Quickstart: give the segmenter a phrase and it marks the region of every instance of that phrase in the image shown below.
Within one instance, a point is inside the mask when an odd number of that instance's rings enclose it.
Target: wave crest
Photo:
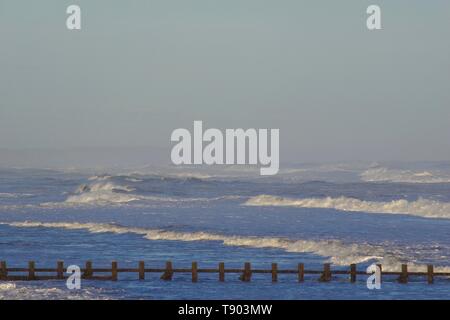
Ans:
[[[314,198],[296,199],[280,197],[268,195],[261,195],[250,198],[243,205],[252,206],[280,206],[289,207],[312,208],[327,208],[343,211],[388,214],[406,214],[423,217],[432,218],[443,218],[450,219],[450,203],[446,203],[442,202],[424,199],[421,198],[415,201],[408,201],[403,199],[384,202],[366,201],[352,198],[342,197],[334,198],[330,197],[322,198]]]
[[[35,227],[60,228],[74,230],[79,230],[83,229],[93,233],[104,233],[108,232],[117,234],[132,233],[140,235],[147,239],[152,240],[187,241],[218,241],[227,246],[237,246],[257,248],[274,248],[296,253],[310,253],[322,256],[328,259],[328,261],[334,264],[343,266],[353,263],[363,263],[373,261],[383,264],[383,270],[388,271],[398,271],[400,264],[418,260],[412,256],[417,252],[416,248],[410,248],[410,254],[403,252],[406,249],[403,247],[396,249],[391,248],[387,249],[382,245],[374,245],[366,243],[345,243],[339,240],[302,240],[277,237],[237,236],[233,236],[203,232],[180,232],[157,229],[149,229],[133,227],[126,227],[113,224],[91,223],[77,223],[55,222],[51,223],[41,222],[32,222],[26,221],[22,222],[0,223],[16,227]],[[413,263],[408,265],[411,271],[426,271],[426,265]],[[439,272],[450,272],[450,267],[446,266],[441,266],[434,269]]]
[[[361,180],[368,182],[386,182],[409,183],[450,183],[450,176],[447,174],[440,173],[438,177],[434,172],[426,171],[397,170],[384,168],[374,168],[365,171],[360,174]]]
[[[88,185],[84,184],[78,187],[74,195],[69,196],[65,201],[65,203],[75,204],[106,203],[125,203],[137,200],[139,200],[139,197],[126,193],[133,191],[134,189],[127,186],[116,185],[116,184],[109,182],[102,183],[98,182]]]

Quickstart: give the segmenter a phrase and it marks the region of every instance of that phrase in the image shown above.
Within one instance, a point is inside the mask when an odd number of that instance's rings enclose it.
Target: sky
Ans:
[[[194,120],[202,120],[207,128],[280,128],[280,162],[380,160],[416,161],[423,160],[450,160],[450,2],[446,0],[425,1],[413,0],[381,1],[377,0],[315,1],[287,0],[152,0],[117,1],[109,0],[84,1],[44,0],[40,1],[0,0],[0,165],[54,163],[55,159],[70,164],[94,162],[112,158],[137,163],[170,160],[170,133],[177,128],[192,128]],[[377,3],[382,9],[382,30],[370,31],[366,28],[366,7]],[[82,30],[70,31],[66,28],[66,7],[72,4],[81,6]]]

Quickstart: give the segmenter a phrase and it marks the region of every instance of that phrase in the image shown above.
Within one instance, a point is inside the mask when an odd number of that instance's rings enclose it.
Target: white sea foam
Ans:
[[[0,198],[20,198],[29,197],[33,196],[33,194],[23,193],[0,193]]]
[[[62,203],[43,203],[42,206],[53,207],[72,205],[99,205],[124,204],[135,201],[166,202],[174,203],[175,202],[187,202],[210,201],[225,199],[232,199],[236,196],[227,196],[211,198],[192,198],[170,197],[163,197],[142,195],[131,193],[136,190],[129,186],[116,184],[112,182],[98,182],[91,184],[81,184],[72,195],[68,196],[66,200]]]
[[[15,289],[16,288],[16,284],[14,283],[0,283],[0,292],[2,291]]]
[[[0,223],[18,227],[35,227],[60,228],[74,230],[87,230],[92,233],[114,233],[118,234],[131,233],[141,235],[145,238],[151,240],[189,241],[217,241],[227,246],[239,246],[257,248],[274,248],[296,253],[310,253],[326,257],[328,261],[336,265],[348,265],[352,263],[360,263],[372,261],[382,263],[384,270],[389,271],[398,270],[401,263],[415,261],[416,257],[410,256],[416,252],[415,248],[409,248],[409,253],[402,252],[406,248],[393,248],[386,245],[374,245],[366,243],[345,243],[339,240],[309,240],[293,239],[278,237],[267,237],[237,236],[217,234],[205,232],[181,232],[169,231],[158,229],[149,229],[133,227],[126,227],[113,224],[87,223],[43,222],[26,222]],[[414,264],[409,264],[410,270],[415,271],[422,271],[426,270],[426,265]],[[443,266],[436,268],[436,271],[446,272],[450,272],[450,267]]]
[[[361,180],[368,182],[387,182],[410,183],[450,183],[450,175],[447,173],[438,173],[427,171],[421,171],[401,170],[382,168],[373,168],[367,170],[360,174]]]
[[[13,193],[0,193],[0,198],[17,198],[17,194]]]
[[[185,172],[181,172],[179,173],[174,173],[167,175],[168,177],[179,178],[189,178],[202,180],[211,178],[214,177],[208,174],[200,173]]]
[[[143,179],[147,178],[158,177],[162,179],[169,179],[167,178],[176,179],[187,179],[191,178],[200,180],[204,180],[215,177],[214,176],[206,173],[198,172],[185,172],[187,171],[180,172],[176,172],[172,170],[161,170],[139,171],[135,171],[129,172],[119,172],[116,176],[124,177],[127,181],[140,182],[144,181]]]
[[[112,192],[131,192],[135,190],[129,186],[125,186],[117,185],[111,182],[107,182],[105,183],[95,183],[90,185],[86,185],[84,184],[78,187],[76,193],[81,193],[86,191],[95,192],[111,191]]]
[[[54,207],[72,205],[98,205],[123,204],[135,201],[144,201],[147,203],[169,203],[173,204],[177,203],[182,204],[182,203],[205,202],[224,200],[234,200],[241,199],[241,196],[225,196],[210,198],[181,198],[167,197],[147,196],[143,196],[131,194],[113,193],[85,193],[83,194],[70,196],[64,203],[47,203],[42,205]]]
[[[146,197],[130,193],[135,190],[128,186],[123,186],[108,182],[101,182],[103,183],[84,184],[80,185],[77,189],[62,202],[46,202],[38,204],[24,204],[4,205],[0,206],[0,209],[7,210],[14,210],[26,208],[62,208],[70,206],[79,206],[88,205],[92,206],[115,205],[125,204],[133,201],[142,200],[153,200],[157,201],[156,197]]]
[[[135,190],[134,189],[126,186],[117,185],[111,182],[99,182],[88,185],[84,184],[78,187],[74,195],[69,196],[64,203],[73,204],[90,204],[97,203],[95,204],[122,203],[127,203],[132,201],[139,200],[138,196],[130,194],[128,193]]]
[[[136,182],[134,183],[138,182],[142,182],[145,180],[141,179],[140,179],[132,177],[129,177],[125,178],[125,180],[131,182]]]
[[[384,202],[367,201],[345,197],[330,198],[332,197],[320,198],[311,198],[297,199],[280,197],[268,195],[260,195],[251,198],[244,203],[244,205],[251,206],[275,206],[290,207],[313,208],[328,208],[342,211],[359,212],[390,214],[406,214],[430,218],[443,218],[450,219],[450,203],[424,199],[419,199],[415,201],[408,201],[403,199]]]
[[[161,196],[152,196],[132,193],[135,189],[125,185],[120,185],[110,182],[98,182],[88,185],[86,184],[80,185],[72,195],[68,196],[64,202],[52,202],[40,204],[41,206],[54,208],[70,206],[85,205],[92,205],[96,206],[109,205],[117,205],[126,204],[131,202],[138,201],[149,203],[173,203],[206,202],[222,200],[232,200],[239,199],[242,197],[233,195],[208,198],[189,198]]]
[[[118,193],[106,192],[88,192],[90,193],[85,193],[77,195],[73,195],[68,197],[65,202],[67,204],[100,204],[98,205],[105,204],[116,203],[118,204],[123,203],[127,203],[133,201],[139,200],[139,197],[131,195]]]
[[[104,181],[109,179],[113,177],[109,175],[94,175],[96,176],[92,176],[87,180],[94,181]]]
[[[72,291],[64,288],[52,287],[44,287],[19,283],[9,282],[7,283],[0,283],[0,300],[56,300],[61,299],[80,300],[93,299],[97,300],[99,299],[103,300],[110,299],[109,295],[104,293],[102,289],[87,287],[82,290]]]
[[[94,194],[88,193],[76,195],[69,196],[64,202],[48,202],[37,204],[4,205],[0,205],[0,210],[11,210],[16,211],[26,209],[53,209],[73,207],[84,207],[88,206],[92,207],[111,206],[121,206],[133,202],[133,207],[140,207],[144,208],[150,206],[159,205],[157,206],[166,205],[170,206],[187,205],[194,203],[207,203],[217,201],[223,201],[228,200],[235,201],[246,198],[245,197],[236,195],[223,196],[208,198],[185,198],[149,196],[142,196],[138,195],[117,193],[113,194],[109,193],[98,193]],[[134,203],[134,201],[142,201],[138,203]]]

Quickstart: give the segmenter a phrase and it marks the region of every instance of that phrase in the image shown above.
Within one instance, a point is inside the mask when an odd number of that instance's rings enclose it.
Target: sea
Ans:
[[[8,267],[26,268],[29,260],[35,261],[37,268],[55,268],[57,260],[83,268],[86,261],[92,261],[94,268],[110,268],[112,261],[117,261],[119,268],[137,268],[139,261],[145,261],[146,268],[164,268],[166,261],[171,261],[174,268],[190,268],[192,261],[196,261],[199,268],[217,268],[219,262],[224,262],[226,268],[242,268],[248,261],[254,269],[270,269],[273,263],[278,263],[278,269],[295,269],[302,262],[307,270],[322,270],[325,263],[331,263],[331,270],[348,270],[351,263],[357,264],[358,271],[365,271],[372,264],[382,264],[382,271],[401,271],[401,264],[407,264],[410,271],[427,271],[427,264],[433,264],[435,272],[450,272],[450,162],[395,163],[397,162],[344,163],[308,163],[283,165],[276,176],[260,176],[259,168],[247,166],[196,167],[192,166],[146,166],[131,168],[0,168],[0,260],[7,262]],[[280,274],[277,282],[272,282],[270,273],[254,273],[250,282],[241,282],[238,274],[227,272],[225,282],[218,281],[218,273],[199,273],[198,282],[192,283],[190,273],[175,273],[171,281],[162,281],[159,273],[147,273],[145,280],[139,282],[137,273],[119,273],[119,281],[81,280],[80,289],[69,289],[64,281],[0,281],[0,299],[450,299],[450,277],[436,277],[433,284],[428,284],[425,276],[410,276],[407,284],[398,283],[396,275],[384,275],[380,290],[367,285],[370,274],[358,275],[356,283],[349,282],[348,275],[332,275],[331,282],[320,282],[318,274],[306,274],[304,282],[299,282],[296,274]]]

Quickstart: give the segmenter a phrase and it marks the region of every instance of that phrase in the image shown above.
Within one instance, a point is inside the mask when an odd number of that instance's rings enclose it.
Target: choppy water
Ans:
[[[24,169],[0,169],[0,260],[6,260],[10,266],[24,267],[28,260],[35,260],[38,266],[54,266],[57,260],[64,260],[66,264],[82,264],[91,259],[95,266],[109,266],[112,260],[117,260],[120,267],[136,267],[138,260],[145,260],[147,266],[162,267],[166,260],[172,260],[175,267],[189,267],[192,260],[198,260],[200,267],[216,267],[219,261],[225,261],[227,267],[241,267],[245,261],[251,261],[255,268],[269,268],[272,262],[277,262],[280,268],[295,268],[300,261],[310,269],[320,269],[324,262],[331,262],[334,268],[348,268],[349,263],[358,263],[361,270],[374,262],[383,263],[383,270],[399,270],[401,263],[408,263],[411,270],[425,270],[425,265],[432,262],[437,270],[450,271],[450,163],[425,163],[421,164],[355,164],[307,165],[285,168],[276,177],[260,177],[257,170],[242,168],[225,168],[221,170],[194,170],[190,168],[154,168],[76,171]],[[428,286],[423,278],[412,278],[408,286],[385,280],[380,291],[367,290],[363,276],[354,285],[344,279],[324,284],[311,277],[299,286],[294,275],[281,275],[278,283],[272,284],[268,275],[255,275],[252,283],[241,283],[236,275],[228,274],[226,283],[218,283],[216,274],[200,274],[200,281],[192,285],[189,275],[178,275],[169,283],[159,280],[159,274],[148,275],[145,283],[133,280],[137,275],[121,275],[122,280],[117,282],[82,281],[82,290],[70,292],[61,281],[0,283],[0,298],[97,299],[122,298],[155,299],[188,298],[308,299],[315,298],[349,298],[378,299],[401,298],[450,298],[450,279],[440,279]]]

